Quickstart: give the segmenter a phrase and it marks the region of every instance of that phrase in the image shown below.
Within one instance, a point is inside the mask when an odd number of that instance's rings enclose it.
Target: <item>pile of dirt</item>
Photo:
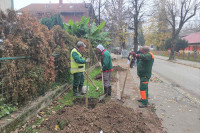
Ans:
[[[128,69],[125,69],[119,66],[114,66],[113,69],[114,72],[121,71],[125,71]],[[100,80],[101,81],[102,80],[102,76],[103,75],[99,74],[97,75],[96,75],[94,79],[96,80]],[[112,76],[111,78],[111,82],[117,82],[118,80],[116,77]]]
[[[97,105],[94,109],[88,109],[84,107],[77,105],[76,105],[72,107],[66,107],[61,110],[56,114],[52,116],[46,121],[43,122],[42,125],[44,127],[44,131],[42,132],[53,132],[57,131],[62,133],[97,133],[101,131],[101,130],[105,133],[112,133],[110,132],[117,133],[149,133],[162,132],[161,124],[159,119],[158,118],[150,117],[145,116],[142,112],[136,112],[132,109],[123,106],[115,102],[110,101],[104,104]],[[65,123],[61,130],[59,127],[61,122]]]
[[[115,71],[126,71],[128,69],[125,69],[119,66],[114,66],[113,69]]]
[[[98,99],[94,98],[88,98],[88,108],[95,108],[95,107],[99,101]],[[86,105],[85,100],[85,98],[77,98],[72,102],[76,105],[85,106]]]
[[[102,80],[102,74],[100,73],[101,74],[96,75],[94,79],[100,81]],[[111,82],[117,82],[118,79],[116,78],[117,77],[111,76]]]

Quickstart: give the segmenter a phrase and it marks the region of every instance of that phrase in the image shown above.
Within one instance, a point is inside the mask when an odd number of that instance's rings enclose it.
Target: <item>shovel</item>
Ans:
[[[87,73],[88,72],[84,72],[87,77],[92,85],[96,88],[96,93],[99,89],[100,88],[96,86],[96,85],[92,80]]]
[[[128,67],[125,78],[122,91],[121,96],[121,100],[124,93],[125,86],[127,78],[130,68],[130,61],[127,62],[128,66]]]

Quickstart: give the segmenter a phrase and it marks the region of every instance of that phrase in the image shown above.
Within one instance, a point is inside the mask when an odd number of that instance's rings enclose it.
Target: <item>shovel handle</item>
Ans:
[[[123,95],[126,82],[129,70],[130,70],[130,67],[128,67],[125,79],[123,86],[123,87],[121,95],[121,100]]]
[[[92,80],[87,73],[86,71],[85,74],[89,80],[92,85],[96,88],[96,91],[100,90],[98,89],[100,88],[96,86],[96,85]]]

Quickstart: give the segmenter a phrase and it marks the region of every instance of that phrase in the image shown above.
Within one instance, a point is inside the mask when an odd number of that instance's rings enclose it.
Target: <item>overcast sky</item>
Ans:
[[[14,6],[15,10],[18,10],[30,4],[35,3],[50,3],[48,2],[55,3],[59,3],[59,0],[14,0]],[[63,0],[63,3],[74,3],[83,2],[84,0],[68,0]],[[87,3],[87,1],[88,1],[90,0],[85,0]]]
[[[30,4],[35,3],[51,3],[49,2],[54,3],[59,3],[59,0],[14,0],[14,6],[15,10],[18,10]],[[85,2],[89,2],[92,0],[63,0],[63,3],[81,3],[85,1]],[[196,16],[189,20],[189,22],[192,21],[197,21],[195,22],[199,21],[200,17],[200,15],[199,11],[198,11]],[[199,1],[200,1],[200,0],[197,0]],[[199,22],[198,23],[199,25]]]

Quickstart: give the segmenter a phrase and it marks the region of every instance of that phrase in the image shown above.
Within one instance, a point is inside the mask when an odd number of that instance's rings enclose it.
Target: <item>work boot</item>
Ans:
[[[111,96],[111,92],[112,92],[111,86],[108,87],[108,91],[107,95],[110,96]]]
[[[76,96],[77,91],[77,87],[73,86],[73,95]]]
[[[80,95],[83,95],[82,90],[83,86],[79,86],[78,90]]]
[[[108,88],[104,86],[104,94],[108,95],[107,94],[108,92]]]
[[[140,99],[136,101],[141,102],[143,101]]]
[[[138,106],[140,107],[138,108],[146,108],[148,106],[144,104],[142,104]]]

